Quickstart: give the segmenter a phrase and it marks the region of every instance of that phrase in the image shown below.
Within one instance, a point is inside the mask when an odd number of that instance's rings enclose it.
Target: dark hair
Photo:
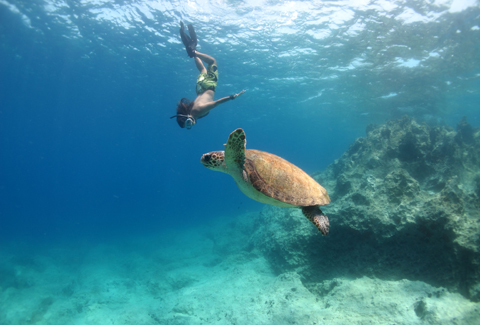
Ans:
[[[186,115],[191,115],[191,111],[193,106],[193,101],[192,103],[189,99],[183,98],[182,98],[178,104],[176,110],[177,110],[177,114],[176,118],[177,122],[181,128],[185,128],[185,122],[187,118]]]

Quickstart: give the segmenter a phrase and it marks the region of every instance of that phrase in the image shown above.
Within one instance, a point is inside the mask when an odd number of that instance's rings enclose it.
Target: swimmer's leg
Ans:
[[[195,53],[196,57],[200,59],[208,64],[208,66],[215,64],[217,64],[216,59],[206,54],[202,53],[199,52],[195,50]]]

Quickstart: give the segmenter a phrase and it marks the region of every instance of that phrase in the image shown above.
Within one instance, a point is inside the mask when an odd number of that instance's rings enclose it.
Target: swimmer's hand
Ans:
[[[234,94],[230,96],[230,100],[231,98],[232,100],[246,92],[246,90],[243,90],[237,94]]]

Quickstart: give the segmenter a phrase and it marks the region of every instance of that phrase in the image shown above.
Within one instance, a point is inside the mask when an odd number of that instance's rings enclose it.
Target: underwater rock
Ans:
[[[480,300],[480,130],[471,127],[464,118],[459,122],[456,133],[451,127],[421,125],[407,116],[379,126],[373,124],[367,128],[367,136],[355,140],[346,152],[324,171],[314,175],[315,179],[329,191],[332,203],[323,209],[331,221],[331,233],[323,239],[298,211],[265,206],[259,217],[262,221],[250,240],[250,245],[262,251],[278,272],[293,271],[300,273],[306,286],[342,276],[349,277],[369,276],[390,280],[406,279],[423,281],[435,286],[441,286],[457,292],[474,301]],[[418,313],[423,314],[421,303],[417,308]]]

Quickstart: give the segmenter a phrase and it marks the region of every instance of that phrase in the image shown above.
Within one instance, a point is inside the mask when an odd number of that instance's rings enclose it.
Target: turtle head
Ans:
[[[225,161],[225,156],[224,151],[214,151],[202,155],[201,159],[201,163],[206,167],[210,169],[227,173],[227,171]]]

